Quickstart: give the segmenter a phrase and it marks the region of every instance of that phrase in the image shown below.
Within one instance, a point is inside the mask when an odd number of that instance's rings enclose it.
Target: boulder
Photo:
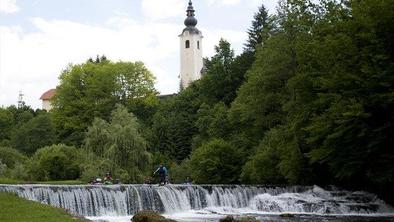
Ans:
[[[153,211],[141,211],[137,213],[136,213],[131,220],[133,222],[177,222],[174,220],[168,219]]]
[[[220,219],[220,221],[218,222],[257,222],[259,221],[255,218],[251,217],[247,217],[235,218],[232,216],[227,216],[227,217]]]
[[[295,216],[292,214],[288,213],[287,213],[280,214],[280,217],[287,218],[292,218]]]

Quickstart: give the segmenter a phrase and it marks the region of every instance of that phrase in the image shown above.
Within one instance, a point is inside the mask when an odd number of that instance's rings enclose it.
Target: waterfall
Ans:
[[[283,212],[300,213],[333,214],[358,214],[393,213],[393,209],[374,195],[366,192],[354,192],[339,190],[331,187],[328,191],[316,186],[266,187],[260,186],[216,185],[170,185],[166,186],[146,185],[113,185],[109,186],[89,185],[72,185],[68,186],[58,185],[0,185],[0,192],[12,192],[21,197],[58,207],[65,208],[73,213],[85,216],[122,215],[131,215],[141,210],[152,210],[168,214],[193,210],[216,208],[229,209],[247,209],[254,212],[269,213],[279,213]]]

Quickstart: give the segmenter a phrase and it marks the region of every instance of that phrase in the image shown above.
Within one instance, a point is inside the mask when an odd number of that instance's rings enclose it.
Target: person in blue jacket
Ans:
[[[160,164],[160,165],[156,170],[154,173],[154,176],[157,172],[159,174],[160,180],[160,184],[162,185],[166,184],[167,180],[166,178],[167,178],[168,171],[166,167],[162,164]]]

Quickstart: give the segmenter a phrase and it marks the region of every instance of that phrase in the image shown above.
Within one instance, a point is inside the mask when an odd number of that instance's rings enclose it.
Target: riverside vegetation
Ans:
[[[50,222],[87,222],[88,220],[74,216],[68,214],[65,210],[57,208],[31,201],[20,198],[13,194],[0,193],[0,221],[7,222],[27,222],[25,221],[34,222],[39,222],[43,221]]]
[[[394,114],[394,2],[383,0],[322,0],[318,1],[300,0],[281,0],[276,13],[270,15],[262,5],[253,19],[244,50],[240,55],[235,55],[228,41],[222,39],[215,48],[215,55],[205,59],[206,69],[203,77],[176,95],[160,98],[154,87],[154,75],[140,62],[112,62],[103,56],[88,60],[82,64],[70,65],[61,73],[53,102],[55,108],[50,112],[32,110],[29,106],[0,108],[0,177],[23,181],[72,180],[79,179],[86,182],[109,171],[124,183],[140,183],[150,177],[155,166],[162,162],[168,166],[172,182],[182,182],[189,176],[196,183],[299,184],[337,185],[352,189],[365,189],[376,193],[393,204],[394,160],[393,150]]]

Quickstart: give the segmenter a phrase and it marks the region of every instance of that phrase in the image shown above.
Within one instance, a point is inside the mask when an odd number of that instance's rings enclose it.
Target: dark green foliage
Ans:
[[[29,174],[33,180],[70,180],[79,178],[80,173],[81,155],[81,151],[72,146],[60,145],[52,145],[39,149],[32,157],[29,162],[28,166]]]
[[[39,148],[53,144],[56,140],[55,129],[53,125],[52,120],[50,115],[46,113],[43,113],[31,119],[25,123],[16,128],[11,135],[11,145],[21,151],[29,155],[31,155]]]
[[[177,183],[181,184],[189,182],[193,179],[192,177],[192,173],[193,171],[191,167],[191,164],[190,159],[185,159],[179,164],[173,164],[169,170],[170,174],[170,179],[172,183]],[[189,181],[186,180],[189,178]]]
[[[248,32],[248,39],[246,44],[245,45],[245,52],[249,52],[253,55],[254,53],[270,35],[271,30],[272,32],[273,26],[273,19],[269,17],[268,11],[263,4],[258,8],[258,12],[254,15],[254,18],[252,22],[252,26],[248,29],[247,34]]]
[[[238,181],[240,170],[240,160],[241,153],[234,146],[227,142],[221,139],[213,139],[194,150],[191,156],[190,162],[191,160],[192,176],[193,180],[199,183],[210,183],[214,184],[227,183],[235,183]]]
[[[281,184],[285,183],[296,184],[305,183],[306,178],[300,177],[303,169],[302,153],[301,153],[296,139],[292,133],[291,127],[288,126],[284,127],[272,128],[266,135],[259,146],[258,145],[256,154],[251,156],[251,158],[245,165],[243,169],[242,178],[243,182],[249,182],[263,184]]]
[[[233,73],[232,67],[234,60],[234,52],[231,48],[230,43],[223,39],[221,39],[215,49],[216,54],[209,60],[206,60],[205,64],[206,66],[206,73],[204,73],[205,76],[201,79],[200,90],[201,95],[206,102],[211,104],[219,101],[223,101],[224,103],[228,104],[235,98],[235,94],[236,90],[241,82],[239,76],[237,76],[238,73]]]
[[[194,123],[196,121],[197,117],[196,113],[201,104],[198,93],[198,85],[193,84],[184,90],[177,96],[169,99],[162,102],[153,118],[151,145],[151,151],[158,151],[173,158],[179,162],[190,155],[193,135],[197,133],[197,128]]]
[[[393,27],[393,3],[385,1],[350,1],[343,4],[335,1],[324,1],[321,5],[306,1],[281,1],[277,21],[279,27],[256,54],[256,60],[248,75],[247,81],[240,89],[238,95],[230,110],[230,118],[233,124],[241,126],[240,135],[246,135],[252,142],[249,147],[261,140],[256,153],[244,167],[243,177],[246,181],[259,183],[268,181],[267,177],[279,182],[284,179],[289,183],[309,183],[309,180],[320,183],[339,183],[347,186],[367,188],[375,187],[379,190],[388,189],[393,182],[394,157],[392,152],[393,140],[393,83],[394,85],[392,43],[387,39],[392,36],[387,27]],[[304,180],[305,174],[309,176],[308,180]]]
[[[13,125],[13,117],[11,112],[10,111],[6,109],[0,108],[0,141],[8,139],[10,139],[10,133],[12,129]]]

